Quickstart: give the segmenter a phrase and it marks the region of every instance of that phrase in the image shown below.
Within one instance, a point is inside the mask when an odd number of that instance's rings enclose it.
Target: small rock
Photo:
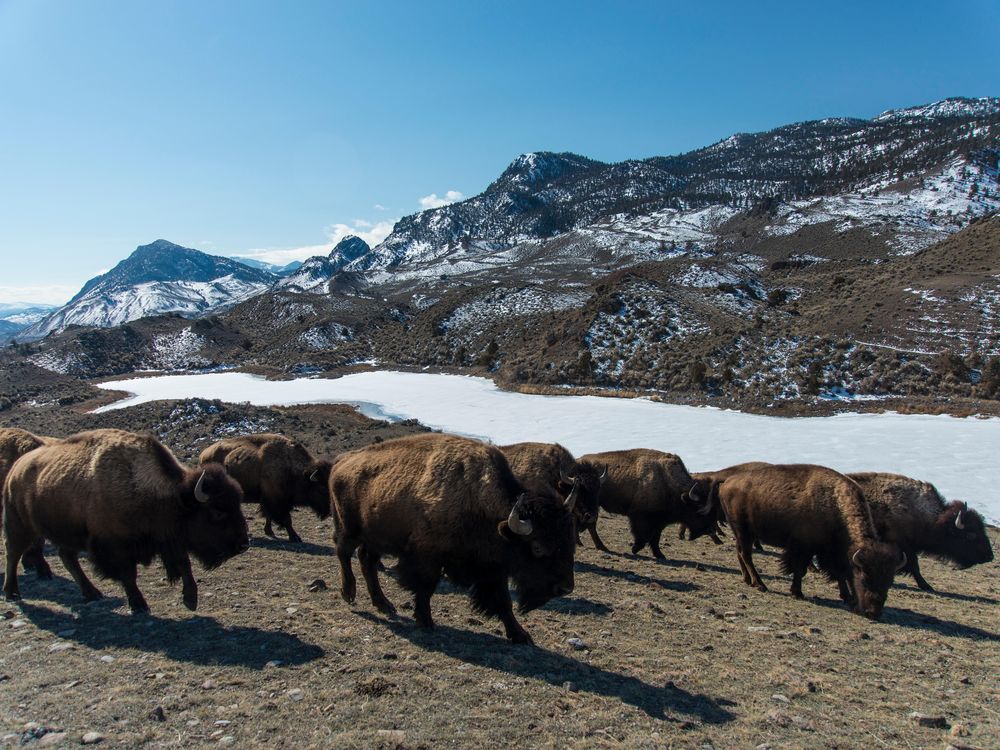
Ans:
[[[768,721],[781,727],[788,727],[791,723],[790,717],[786,714],[778,710],[772,710],[766,714],[766,718]]]
[[[218,685],[216,681],[212,679],[206,679],[201,686],[203,690],[210,690],[218,688]]]
[[[298,611],[297,607],[287,607],[285,611],[286,611],[287,614],[294,614]]]
[[[294,688],[287,691],[286,694],[288,698],[294,701],[302,701],[304,698],[304,691],[298,688]]]
[[[394,652],[387,652],[382,655],[382,660],[398,660],[398,655]]]
[[[186,726],[190,727],[194,727],[198,725],[200,723],[200,719],[194,718],[195,719],[191,719],[186,722]]]
[[[938,715],[929,715],[916,712],[911,712],[908,717],[920,726],[931,728],[948,728],[948,722],[946,717]]]
[[[9,679],[10,679],[8,674],[0,673],[0,682],[3,682]]]
[[[104,655],[100,657],[100,661],[107,664],[113,663],[115,661],[115,657],[108,655]]]
[[[968,729],[964,724],[960,723],[956,723],[951,726],[949,734],[952,738],[959,737],[967,737],[970,733]]]
[[[54,746],[66,740],[67,736],[67,732],[50,732],[42,736],[37,745],[46,747],[50,746]]]
[[[11,622],[11,628],[19,628],[23,627],[27,624],[26,621],[20,619],[16,619]]]
[[[50,646],[48,650],[51,653],[56,653],[65,651],[70,650],[75,648],[74,644],[66,642],[59,642]]]
[[[577,692],[578,689],[575,683],[571,681],[567,681],[563,683],[563,688],[569,692]]]
[[[971,679],[967,676],[962,676],[964,677],[960,678],[959,682],[964,685],[971,685],[972,683]]]
[[[84,745],[91,745],[98,744],[106,738],[103,735],[95,731],[91,731],[84,734],[81,739],[81,743]]]
[[[578,651],[585,650],[587,647],[583,640],[576,638],[569,638],[567,642],[573,649]]]
[[[807,691],[811,693],[815,693],[819,690],[817,686],[813,681],[807,681],[806,684]]]
[[[327,590],[328,586],[323,579],[317,578],[312,581],[308,586],[308,590],[313,593]]]
[[[214,722],[214,725],[220,727],[224,727],[229,726],[232,722],[229,720],[218,720]]]
[[[229,735],[225,735],[220,737],[217,744],[224,745],[230,745],[235,744],[236,740],[235,736]]]
[[[856,639],[859,640],[869,640],[872,638],[869,634],[865,632],[860,632],[862,633],[857,634]]]
[[[80,684],[81,684],[81,680],[73,680],[65,685],[65,689],[70,689],[75,687]]]
[[[165,722],[166,718],[164,710],[161,706],[156,706],[149,715],[149,718],[155,721],[161,722]]]
[[[0,619],[6,620],[15,618],[15,612],[11,610],[7,610],[0,614]]]
[[[748,632],[755,633],[762,633],[770,631],[772,629],[768,626],[748,626],[747,628]]]
[[[771,699],[777,702],[788,704],[790,703],[790,699],[786,696],[782,694],[772,694]]]
[[[275,668],[281,666],[282,662],[283,661],[277,660],[271,660],[266,663],[267,668],[268,667]]]

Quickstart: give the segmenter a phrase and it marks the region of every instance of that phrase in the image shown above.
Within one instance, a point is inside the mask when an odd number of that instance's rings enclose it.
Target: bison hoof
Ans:
[[[289,533],[289,543],[302,543],[303,539],[296,533]]]
[[[525,630],[520,630],[522,631],[513,633],[508,636],[511,642],[515,644],[522,645],[534,646],[534,642],[530,635]]]
[[[197,609],[198,601],[197,595],[190,597],[186,596],[183,598],[183,602],[186,608],[190,611],[194,611]]]
[[[753,584],[753,587],[762,592],[767,592],[768,589],[767,589],[766,585],[762,582],[758,582],[755,584]]]
[[[356,591],[350,591],[345,589],[341,591],[341,597],[347,604],[352,605],[356,602]]]
[[[99,590],[94,589],[83,593],[83,597],[86,602],[90,602],[97,601],[103,599],[103,595]]]
[[[5,601],[12,602],[20,601],[22,597],[21,597],[19,593],[13,592],[4,592],[3,597]]]

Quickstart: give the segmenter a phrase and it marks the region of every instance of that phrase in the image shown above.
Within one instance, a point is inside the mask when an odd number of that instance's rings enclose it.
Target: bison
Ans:
[[[737,544],[738,561],[746,584],[767,591],[752,561],[753,542],[757,540],[783,549],[783,569],[793,576],[791,592],[795,598],[803,599],[802,580],[814,555],[821,570],[838,583],[841,597],[860,613],[872,619],[879,619],[895,573],[907,561],[899,548],[880,539],[867,502],[857,483],[830,468],[801,464],[797,465],[757,465],[730,473],[719,487],[719,498]]]
[[[6,567],[4,594],[9,601],[21,598],[15,569],[23,554],[43,538],[52,541],[87,601],[103,596],[84,573],[76,556],[85,549],[99,573],[122,583],[132,612],[148,612],[148,606],[136,584],[137,564],[147,565],[159,555],[170,581],[182,580],[184,604],[193,611],[197,605],[197,586],[192,573],[189,552],[210,569],[250,547],[246,524],[240,508],[243,492],[218,463],[193,470],[183,467],[169,450],[152,437],[105,429],[84,432],[32,451],[14,463],[3,488]]]
[[[710,472],[695,472],[691,475],[696,481],[707,480],[720,483],[733,474],[746,469],[770,465],[764,462],[749,462]],[[721,525],[727,523],[720,503],[716,503],[716,527],[707,534],[716,545],[721,545],[722,541],[719,536],[722,532]],[[681,522],[678,533],[678,539],[684,539],[687,527]],[[759,542],[755,540],[754,545],[755,552],[764,550]]]
[[[912,574],[918,587],[926,591],[934,591],[921,574],[918,561],[918,553],[926,553],[952,561],[964,569],[976,564],[990,562],[993,558],[993,551],[981,516],[965,503],[954,501],[947,503],[932,484],[896,474],[874,473],[854,473],[847,475],[858,483],[870,505],[877,530],[883,538],[898,545],[907,557],[907,564],[903,571]]]
[[[0,493],[6,477],[16,460],[25,454],[36,448],[53,442],[55,438],[40,436],[19,428],[0,428]],[[43,541],[23,554],[22,561],[26,569],[33,568],[40,579],[52,579],[52,572],[43,554]]]
[[[393,440],[341,455],[330,474],[330,490],[334,508],[335,539],[342,580],[341,596],[349,603],[355,602],[356,586],[351,559],[356,548],[371,601],[382,613],[391,614],[396,611],[380,587],[376,567],[382,554],[397,555],[399,583],[414,594],[414,615],[419,626],[434,627],[429,602],[443,572],[458,586],[470,589],[473,608],[502,620],[509,640],[530,645],[533,641],[514,616],[507,579],[513,579],[522,614],[573,590],[575,540],[573,510],[577,492],[564,499],[552,491],[524,490],[500,450],[475,440],[443,434],[427,434]]]
[[[331,465],[329,461],[315,459],[303,445],[297,441],[278,434],[258,434],[221,440],[206,448],[200,455],[200,464],[220,463],[241,485],[246,503],[258,503],[265,519],[264,532],[267,536],[274,537],[272,521],[287,529],[289,541],[299,544],[302,540],[292,526],[291,513],[292,507],[310,507],[320,519],[328,518],[331,509],[328,482]]]
[[[607,475],[607,469],[589,463],[576,461],[570,452],[561,445],[535,442],[523,442],[500,447],[512,470],[523,486],[543,493],[554,489],[566,498],[575,488],[577,492],[574,510],[578,532],[595,524],[598,516],[600,488]]]
[[[663,530],[669,523],[682,522],[690,529],[692,540],[715,529],[715,483],[709,480],[694,480],[678,456],[650,449],[633,449],[584,455],[579,461],[606,467],[607,477],[600,491],[600,507],[609,513],[627,515],[633,537],[632,553],[636,554],[647,545],[656,559],[666,559],[658,546]],[[596,547],[607,550],[596,531],[596,517],[588,529]]]

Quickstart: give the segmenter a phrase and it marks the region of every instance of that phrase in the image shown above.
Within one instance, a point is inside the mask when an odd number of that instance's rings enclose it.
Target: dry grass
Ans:
[[[66,731],[74,745],[86,731],[99,731],[110,746],[201,747],[231,736],[238,747],[704,747],[944,747],[947,730],[922,728],[907,717],[911,710],[940,715],[969,729],[968,745],[996,748],[1000,730],[996,699],[1000,669],[997,562],[961,573],[930,561],[924,565],[928,579],[948,595],[924,594],[905,581],[893,589],[883,622],[872,623],[842,609],[833,586],[811,576],[805,582],[812,601],[798,602],[786,595],[786,582],[770,579],[774,591],[763,594],[742,586],[731,545],[671,541],[669,562],[580,549],[575,593],[522,618],[539,648],[512,646],[495,623],[472,614],[466,596],[444,584],[431,603],[439,627],[430,633],[414,627],[405,595],[385,573],[387,595],[402,607],[400,619],[388,621],[370,607],[362,594],[353,610],[339,599],[329,525],[302,514],[296,524],[311,543],[300,547],[258,539],[249,553],[201,577],[203,602],[197,614],[188,613],[155,565],[140,580],[154,613],[150,618],[124,615],[117,585],[102,583],[110,599],[86,606],[56,560],[56,580],[42,583],[24,574],[22,606],[0,605],[0,664],[0,733],[20,733],[27,721]],[[627,548],[626,523],[610,518],[603,533],[613,550]],[[762,572],[777,574],[777,559],[763,556]],[[329,590],[309,592],[314,578],[326,580]],[[569,638],[581,638],[586,649],[575,650]],[[158,706],[167,720],[150,718]]]

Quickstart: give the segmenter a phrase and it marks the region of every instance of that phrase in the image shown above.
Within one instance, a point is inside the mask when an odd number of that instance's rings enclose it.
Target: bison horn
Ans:
[[[530,520],[521,519],[518,512],[521,500],[525,496],[521,495],[509,514],[507,521],[508,526],[513,533],[524,536],[530,535],[533,528]]]
[[[897,571],[899,571],[906,567],[908,561],[907,556],[905,552],[901,551],[901,561],[897,567]]]
[[[565,508],[569,511],[573,511],[576,501],[578,492],[579,484],[578,480],[573,480],[573,486],[571,491],[564,501]]]
[[[574,478],[565,474],[561,469],[560,472],[560,482],[564,484],[570,485],[571,484],[575,484]]]
[[[315,469],[309,476],[309,481],[314,482],[319,482],[319,469]]]
[[[956,528],[960,530],[964,530],[965,526],[962,516],[964,511],[961,508],[957,514],[956,513],[955,524]]]
[[[599,481],[602,483],[605,481],[608,475],[608,467],[609,466],[605,465],[602,472],[599,477]]]
[[[203,503],[207,503],[211,497],[203,490],[204,481],[207,473],[203,471],[194,488],[194,496],[197,501]]]
[[[860,563],[859,563],[857,558],[861,551],[859,548],[854,554],[851,559],[852,563],[856,566],[860,567]]]

